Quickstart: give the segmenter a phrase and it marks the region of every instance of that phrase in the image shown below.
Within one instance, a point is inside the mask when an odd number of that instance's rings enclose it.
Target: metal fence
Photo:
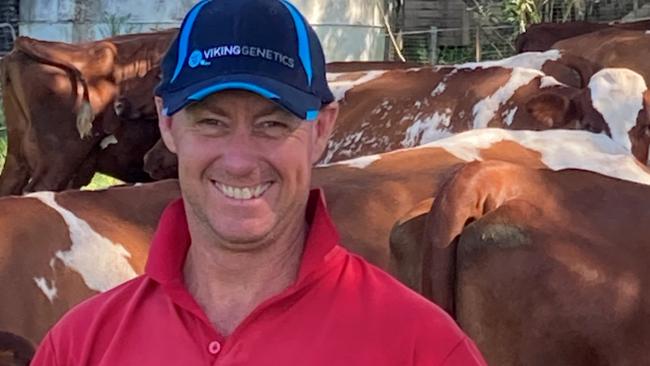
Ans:
[[[515,54],[514,42],[517,32],[516,26],[510,25],[503,26],[452,28],[442,28],[432,27],[428,30],[401,32],[396,34],[397,43],[407,61],[413,62],[435,64],[452,64],[475,61],[501,59]],[[392,60],[396,59],[394,47],[389,43],[391,49],[389,53]]]

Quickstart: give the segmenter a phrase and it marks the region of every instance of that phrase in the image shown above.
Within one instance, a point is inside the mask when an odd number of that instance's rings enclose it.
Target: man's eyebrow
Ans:
[[[254,118],[258,118],[271,115],[281,116],[283,117],[290,118],[294,116],[294,115],[287,111],[283,108],[275,104],[271,104],[266,107],[255,113]]]
[[[226,116],[227,114],[224,110],[217,106],[213,104],[203,103],[198,103],[194,104],[191,104],[191,105],[187,107],[187,111],[192,114],[199,113],[205,111],[211,112],[222,116]]]

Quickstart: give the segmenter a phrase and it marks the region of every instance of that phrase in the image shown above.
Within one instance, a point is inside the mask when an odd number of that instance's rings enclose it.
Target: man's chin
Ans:
[[[244,252],[252,251],[265,246],[271,241],[268,230],[247,230],[243,230],[238,232],[226,231],[216,232],[217,236],[219,237],[221,242],[220,244],[226,248],[233,251]]]

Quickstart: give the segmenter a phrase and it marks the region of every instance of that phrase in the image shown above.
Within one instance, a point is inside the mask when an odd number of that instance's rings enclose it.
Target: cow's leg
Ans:
[[[13,195],[17,195],[21,194],[29,179],[29,168],[20,154],[16,154],[10,151],[6,155],[4,166],[0,175],[0,196]]]
[[[13,195],[20,195],[27,184],[29,179],[30,173],[29,165],[23,151],[24,142],[23,141],[23,136],[10,128],[8,135],[8,140],[7,153],[0,177],[0,196]]]
[[[25,157],[23,148],[25,143],[29,143],[25,139],[25,133],[28,124],[24,112],[22,111],[14,90],[9,83],[3,83],[3,103],[5,110],[7,133],[7,153],[2,171],[0,175],[0,196],[21,194],[23,189],[28,182],[30,170],[28,162]]]
[[[68,183],[67,189],[77,189],[87,185],[90,183],[96,171],[97,157],[97,153],[92,153],[82,164],[77,171],[73,178]]]
[[[35,143],[28,145],[33,148],[26,151],[28,162],[37,162],[32,168],[32,177],[23,191],[27,192],[42,191],[60,191],[66,189],[84,162],[92,153],[100,138],[96,137],[83,139],[70,133],[64,134],[59,131],[51,132],[30,130],[31,136]]]

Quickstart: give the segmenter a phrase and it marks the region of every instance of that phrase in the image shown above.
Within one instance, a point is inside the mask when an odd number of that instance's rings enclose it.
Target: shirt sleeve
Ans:
[[[50,333],[48,333],[39,346],[34,357],[31,362],[29,366],[58,366],[59,364],[56,355],[53,341]]]
[[[483,358],[480,352],[473,342],[469,338],[465,337],[450,353],[445,359],[441,365],[442,366],[487,366],[486,362]]]

